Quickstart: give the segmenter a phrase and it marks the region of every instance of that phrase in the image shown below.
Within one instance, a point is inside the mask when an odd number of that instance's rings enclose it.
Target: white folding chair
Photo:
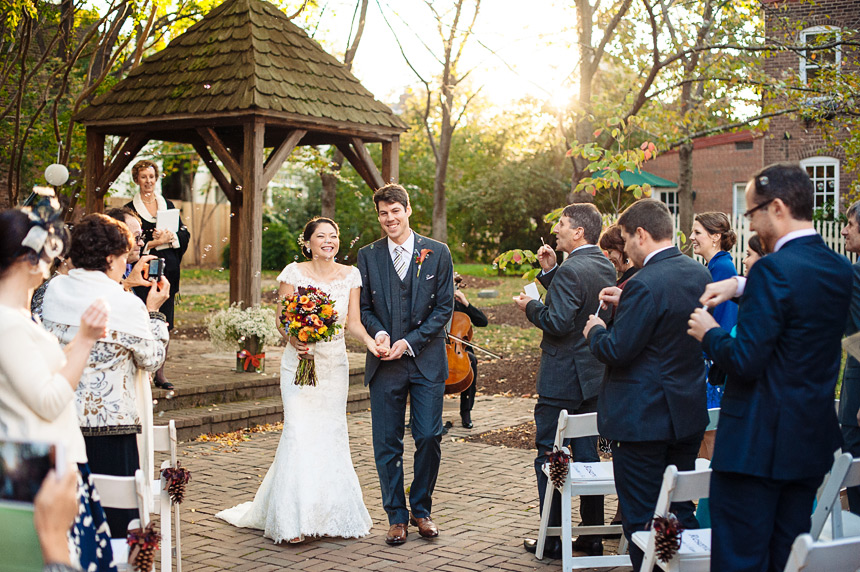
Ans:
[[[860,567],[860,537],[847,538],[830,541],[814,541],[811,534],[800,534],[794,542],[785,567],[785,572],[856,572]]]
[[[717,429],[720,412],[720,408],[710,408],[708,410],[709,422],[706,428],[706,431],[715,430]]]
[[[145,499],[145,484],[143,472],[138,469],[133,477],[125,477],[97,474],[91,475],[95,487],[99,494],[101,505],[108,508],[125,509],[137,509],[139,518],[130,522],[129,528],[145,528],[149,523],[149,511]],[[128,563],[129,548],[125,538],[111,539],[111,546],[113,553],[113,560],[119,571],[132,570]]]
[[[168,572],[171,568],[171,556],[175,557],[176,567],[176,572],[181,572],[181,545],[179,505],[172,505],[173,514],[171,519],[171,501],[165,489],[165,483],[159,470],[159,477],[153,481],[153,490],[161,493],[153,495],[154,501],[153,512],[161,514],[162,554],[162,572]],[[153,447],[154,451],[169,453],[169,461],[162,462],[161,469],[177,466],[177,434],[174,420],[170,420],[167,426],[153,426]],[[173,528],[171,532],[171,523]]]
[[[626,552],[626,539],[622,533],[617,555],[578,557],[574,558],[572,554],[573,535],[590,535],[618,533],[623,531],[621,525],[572,526],[572,500],[574,496],[595,495],[616,495],[612,463],[590,463],[570,462],[567,476],[561,488],[557,490],[549,476],[549,464],[544,464],[543,471],[548,476],[535,555],[538,559],[542,559],[547,536],[560,536],[561,540],[564,572],[570,572],[575,569],[599,567],[629,566],[631,561]],[[560,449],[566,439],[594,436],[598,435],[596,413],[569,415],[566,410],[561,410],[554,445]],[[561,527],[549,527],[549,517],[553,496],[557,492],[561,493]]]
[[[686,530],[682,532],[680,550],[667,562],[659,561],[656,555],[656,532],[653,527],[649,530],[635,532],[632,536],[632,542],[645,552],[640,570],[650,572],[655,565],[669,572],[676,572],[682,570],[686,572],[710,572],[711,528]],[[711,469],[700,469],[692,471],[678,471],[677,466],[671,465],[666,468],[654,515],[665,517],[669,514],[671,504],[675,502],[696,501],[703,498],[708,498],[711,473]]]
[[[819,490],[815,509],[812,515],[810,533],[813,539],[817,541],[821,540],[825,541],[843,538],[860,536],[860,516],[842,509],[840,494],[842,489],[860,485],[860,459],[854,459],[848,452],[836,456],[830,472]]]

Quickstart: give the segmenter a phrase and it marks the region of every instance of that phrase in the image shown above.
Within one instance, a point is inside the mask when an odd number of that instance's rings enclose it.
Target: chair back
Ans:
[[[655,512],[655,516],[666,516],[672,503],[708,498],[710,485],[711,469],[705,469],[689,471],[679,471],[675,465],[671,465],[666,468],[662,485]]]
[[[841,507],[840,492],[852,468],[853,457],[848,453],[843,453],[836,456],[830,471],[823,484],[817,497],[817,503],[811,518],[810,536],[815,540],[819,538],[828,518],[833,514],[836,507],[841,514]],[[833,534],[835,538],[838,531],[834,528]],[[858,473],[860,473],[860,465],[858,465]],[[841,517],[838,522],[841,524]]]
[[[560,448],[563,444],[564,440],[573,438],[595,436],[599,435],[597,427],[597,413],[590,413],[574,415],[569,415],[567,410],[562,410],[559,415],[559,419],[554,445]]]
[[[122,509],[137,509],[142,527],[146,527],[149,522],[149,512],[146,506],[145,495],[145,484],[143,472],[139,468],[133,477],[122,477],[109,475],[95,474],[91,475],[93,482],[98,493],[103,507]]]
[[[811,534],[800,534],[794,542],[784,572],[856,572],[860,566],[860,537],[853,537],[823,542],[815,542]]]
[[[153,447],[154,451],[163,452],[169,452],[170,456],[171,466],[175,467],[177,458],[176,459],[177,443],[175,420],[170,420],[168,425],[156,426],[153,427]]]
[[[717,429],[720,412],[720,408],[712,408],[708,410],[709,422],[706,428],[706,431],[715,430]]]

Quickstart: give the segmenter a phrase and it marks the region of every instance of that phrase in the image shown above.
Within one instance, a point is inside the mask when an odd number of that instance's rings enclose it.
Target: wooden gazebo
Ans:
[[[260,303],[260,285],[263,191],[296,145],[335,145],[373,190],[398,179],[399,136],[407,127],[387,106],[375,100],[351,73],[273,5],[261,0],[226,0],[164,49],[149,58],[75,117],[86,127],[87,141],[86,182],[86,212],[101,212],[107,189],[151,139],[192,144],[231,203],[231,267],[230,300],[250,305]],[[104,151],[106,135],[124,137],[116,153],[106,160]],[[382,143],[381,174],[365,146],[370,142]],[[226,174],[213,159],[213,154],[223,164]]]

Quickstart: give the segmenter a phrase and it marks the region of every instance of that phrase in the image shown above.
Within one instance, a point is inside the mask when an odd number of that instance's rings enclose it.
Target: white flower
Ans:
[[[240,303],[234,303],[228,308],[217,312],[207,318],[207,325],[211,341],[217,350],[228,351],[235,351],[241,340],[254,336],[259,339],[261,346],[274,344],[282,338],[276,327],[277,318],[273,309],[254,306],[242,309]]]

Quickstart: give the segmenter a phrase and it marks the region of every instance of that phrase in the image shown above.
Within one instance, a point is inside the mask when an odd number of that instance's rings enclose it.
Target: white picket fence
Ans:
[[[813,224],[826,244],[835,251],[849,258],[853,264],[856,260],[858,255],[846,252],[844,242],[840,232],[845,224],[831,221],[818,221]],[[743,264],[747,242],[754,232],[749,229],[747,219],[740,215],[733,220],[734,230],[738,236],[738,240],[733,248],[729,251],[733,259],[734,265],[739,273],[744,273]],[[677,214],[674,218],[675,230],[675,242],[680,248],[679,227]],[[689,236],[689,229],[684,229],[684,234]],[[703,259],[697,256],[695,258],[704,263]]]

